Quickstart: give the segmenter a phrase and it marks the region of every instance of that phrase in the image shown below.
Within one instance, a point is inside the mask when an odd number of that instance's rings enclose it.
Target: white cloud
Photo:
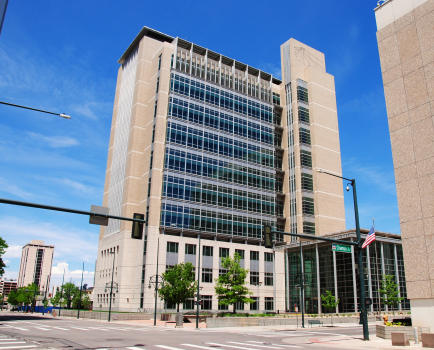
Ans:
[[[8,259],[17,258],[21,258],[22,251],[22,247],[24,246],[14,245],[9,245],[9,246],[6,250],[5,255],[4,253],[3,257]]]
[[[73,138],[62,136],[44,136],[40,134],[31,132],[27,132],[29,136],[37,141],[45,143],[50,147],[53,148],[61,148],[74,146],[79,145],[79,141]]]
[[[23,198],[27,198],[31,197],[31,194],[14,184],[7,182],[4,178],[0,178],[0,187],[1,191]]]
[[[3,260],[4,264],[6,265],[10,263],[12,261],[8,260]]]
[[[83,284],[88,284],[88,286],[93,286],[94,275],[93,271],[80,270],[76,270],[70,271],[69,268],[69,264],[65,262],[61,262],[56,265],[53,265],[52,270],[51,285],[61,285],[63,279],[65,283],[71,281],[78,285],[81,283],[82,272],[83,274]]]

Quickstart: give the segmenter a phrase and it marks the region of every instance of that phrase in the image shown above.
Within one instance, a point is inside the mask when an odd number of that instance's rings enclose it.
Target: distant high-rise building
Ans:
[[[413,326],[430,326],[434,332],[434,261],[433,257],[434,241],[433,227],[434,219],[434,110],[434,0],[389,0],[381,3],[375,10],[377,26],[377,36],[386,103],[396,182],[408,297],[410,301]]]
[[[46,290],[46,288],[50,286],[51,274],[54,251],[54,245],[44,245],[44,241],[37,240],[33,240],[23,247],[19,273],[18,276],[18,287],[24,287],[34,283],[38,286],[40,290]]]
[[[114,294],[112,306],[119,310],[154,309],[154,289],[148,289],[150,279],[157,274],[156,266],[158,257],[158,274],[180,262],[191,262],[196,268],[196,277],[201,279],[202,310],[225,310],[214,294],[214,281],[222,272],[221,257],[240,253],[242,265],[250,270],[248,280],[256,302],[250,305],[237,305],[238,309],[271,311],[289,309],[285,295],[285,261],[283,252],[264,248],[261,235],[263,224],[282,231],[318,235],[345,230],[345,219],[342,180],[329,176],[317,176],[315,170],[320,168],[341,175],[341,162],[334,79],[326,70],[324,54],[292,38],[281,46],[282,79],[226,56],[190,42],[144,27],[121,57],[117,83],[109,147],[103,204],[110,208],[110,214],[132,217],[134,213],[143,213],[149,221],[141,241],[131,239],[131,223],[110,220],[108,227],[101,229],[95,280],[94,307],[109,308],[109,294],[105,283],[110,283],[113,273],[119,292]],[[192,299],[182,306],[184,310],[192,309],[194,305]],[[283,243],[289,237],[277,236],[277,244]],[[201,270],[197,270],[199,254]],[[202,237],[199,251],[198,235]],[[164,309],[164,302],[157,307]]]

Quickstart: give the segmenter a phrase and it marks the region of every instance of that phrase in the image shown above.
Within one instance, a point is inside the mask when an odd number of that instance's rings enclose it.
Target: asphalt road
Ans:
[[[128,325],[124,323],[110,322],[102,322],[90,320],[79,320],[71,318],[57,318],[15,313],[1,313],[0,318],[0,350],[55,349],[78,349],[111,350],[115,349],[144,350],[265,350],[314,349],[328,347],[341,339],[356,338],[361,338],[361,327],[319,327],[294,330],[284,329],[259,329],[255,328],[219,329],[199,329],[185,328],[181,329],[136,325]]]

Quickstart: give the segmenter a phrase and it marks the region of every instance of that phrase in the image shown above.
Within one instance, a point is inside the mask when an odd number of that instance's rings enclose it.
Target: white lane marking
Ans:
[[[51,329],[39,327],[34,327],[34,328],[46,331],[49,331]]]
[[[19,341],[16,341],[12,342],[7,342],[1,343],[1,345],[6,344],[25,344],[26,342]]]
[[[31,345],[29,346],[14,346],[0,347],[0,349],[16,349],[29,348],[33,348],[38,346],[36,345]]]
[[[127,347],[127,349],[136,350],[146,350],[144,348],[134,347]]]
[[[241,349],[246,350],[258,350],[256,349],[255,349],[244,347],[229,345],[222,344],[218,343],[212,343],[210,342],[205,344],[216,345],[226,347]]]
[[[190,344],[182,344],[180,345],[194,347],[204,349],[211,350],[215,350],[215,348],[203,346],[196,345]]]
[[[28,329],[26,329],[14,326],[6,325],[4,326],[8,327],[13,328],[25,331],[28,331]]]
[[[5,338],[3,339],[4,338],[0,339],[0,341],[6,341],[13,340],[17,340],[13,338]]]
[[[263,345],[248,344],[239,342],[235,342],[229,341],[227,343],[242,345],[254,346],[259,347],[274,349],[283,349],[275,346]]]
[[[167,346],[163,345],[155,345],[155,347],[166,348],[164,349],[175,350],[183,350],[183,349],[172,347]]]
[[[284,344],[276,344],[270,343],[270,345],[277,346],[289,347],[302,348],[299,346]],[[246,342],[252,343],[264,344],[263,342],[253,341],[248,341]],[[254,346],[253,344],[251,345]]]
[[[77,327],[70,327],[72,328],[80,330],[88,331],[90,329],[86,329]],[[99,350],[101,349],[96,349]]]
[[[99,349],[95,349],[98,350],[109,350],[106,348],[101,348]]]
[[[51,328],[59,329],[62,330],[69,331],[69,329],[67,329],[59,327],[51,326]]]
[[[110,330],[102,328],[96,327],[89,327],[89,328],[97,330],[108,331]]]

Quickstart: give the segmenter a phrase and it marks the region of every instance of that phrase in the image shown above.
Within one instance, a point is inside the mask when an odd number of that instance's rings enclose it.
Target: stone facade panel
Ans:
[[[405,127],[390,134],[393,156],[394,165],[395,169],[415,162],[415,158],[413,148],[408,146],[412,144],[412,138],[411,131],[410,127]]]
[[[399,78],[385,86],[384,87],[386,102],[387,112],[389,119],[395,116],[403,113],[408,110],[407,104],[406,95],[403,78]]]
[[[397,184],[397,193],[399,210],[401,223],[422,219],[422,215],[418,183],[417,179],[413,179],[408,181]]]

